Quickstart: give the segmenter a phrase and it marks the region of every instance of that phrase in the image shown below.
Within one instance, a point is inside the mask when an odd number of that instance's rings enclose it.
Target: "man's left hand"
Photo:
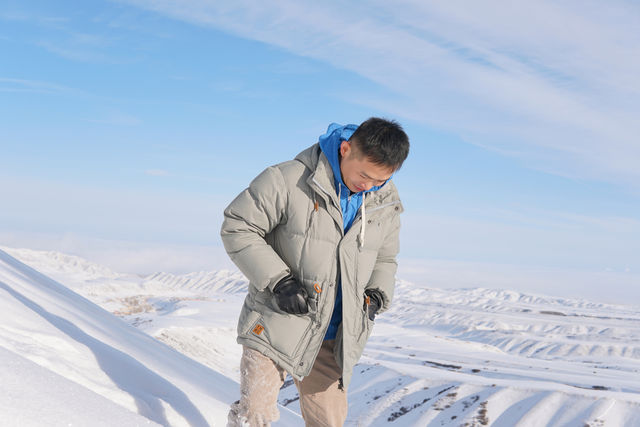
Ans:
[[[365,292],[365,309],[370,320],[373,321],[377,313],[382,305],[382,297],[381,293],[377,290],[371,289],[367,289]]]

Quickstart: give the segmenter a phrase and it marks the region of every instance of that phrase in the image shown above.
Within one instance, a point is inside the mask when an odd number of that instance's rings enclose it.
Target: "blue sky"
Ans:
[[[72,252],[122,270],[145,272],[156,270],[187,271],[229,267],[218,237],[222,209],[265,166],[289,159],[316,140],[330,122],[357,123],[375,115],[396,119],[404,126],[412,142],[410,157],[395,178],[405,206],[399,276],[428,285],[499,287],[571,296],[578,295],[640,301],[640,127],[640,28],[640,7],[632,2],[537,2],[533,4],[401,1],[392,5],[381,1],[351,3],[290,1],[259,2],[153,1],[133,0],[108,2],[3,1],[0,10],[0,244]]]

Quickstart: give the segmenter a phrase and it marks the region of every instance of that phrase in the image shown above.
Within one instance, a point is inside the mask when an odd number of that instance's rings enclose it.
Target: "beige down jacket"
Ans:
[[[317,143],[298,155],[295,159],[267,168],[225,209],[221,235],[227,253],[251,283],[238,322],[238,343],[259,351],[276,362],[298,380],[309,374],[319,351],[331,318],[336,295],[336,283],[342,286],[343,310],[342,322],[336,337],[335,358],[343,373],[343,384],[348,387],[354,365],[359,359],[373,326],[367,315],[364,304],[364,290],[370,288],[379,290],[383,296],[382,312],[387,309],[393,296],[400,222],[399,215],[403,209],[395,186],[391,180],[377,191],[365,194],[364,204],[347,233],[343,232],[342,214],[335,188],[332,167]],[[309,314],[293,315],[282,312],[276,305],[272,291],[276,283],[290,273],[304,285],[309,295]]]

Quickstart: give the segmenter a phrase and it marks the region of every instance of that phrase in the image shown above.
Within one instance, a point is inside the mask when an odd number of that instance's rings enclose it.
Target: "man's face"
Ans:
[[[340,168],[344,184],[353,192],[359,192],[368,190],[375,186],[380,186],[390,178],[394,171],[391,167],[373,163],[359,153],[352,145],[349,141],[342,141],[340,148],[341,159],[340,162]]]

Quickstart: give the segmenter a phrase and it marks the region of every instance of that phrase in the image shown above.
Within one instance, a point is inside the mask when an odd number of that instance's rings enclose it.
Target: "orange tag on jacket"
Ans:
[[[315,282],[314,287],[314,288],[317,293],[321,293],[322,291],[322,289],[317,282],[316,284]]]
[[[264,328],[262,325],[258,324],[253,328],[252,332],[257,335],[259,335],[263,332]]]

